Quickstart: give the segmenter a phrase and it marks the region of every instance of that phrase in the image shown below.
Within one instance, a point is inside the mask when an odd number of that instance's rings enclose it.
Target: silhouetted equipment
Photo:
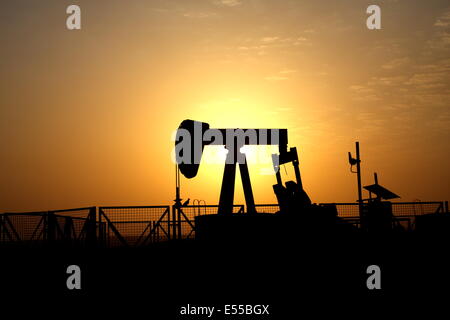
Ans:
[[[399,196],[387,189],[378,184],[371,184],[373,185],[364,186],[364,188],[372,194],[375,194],[377,198],[388,200],[397,198],[401,198]]]
[[[277,198],[281,212],[287,213],[296,210],[304,210],[311,205],[311,200],[304,190],[299,167],[297,149],[294,147],[287,151],[283,151],[279,154],[273,154],[272,159],[275,173],[276,173],[277,184],[273,185],[274,192]],[[292,181],[286,182],[285,187],[283,185],[280,170],[280,166],[291,162],[293,164],[296,180],[296,182]]]
[[[355,142],[356,150],[356,158],[353,158],[350,152],[348,154],[350,166],[350,171],[357,174],[357,182],[358,194],[359,214],[361,218],[363,208],[362,206],[363,202],[362,198],[361,179],[361,169],[360,165],[361,161],[360,156],[359,142]],[[356,172],[352,170],[353,165],[357,165],[357,169]]]
[[[196,176],[198,171],[205,144],[201,138],[201,144],[195,145],[194,142],[197,135],[201,135],[202,138],[204,134],[209,128],[209,124],[201,122],[190,120],[185,120],[181,122],[181,123],[177,131],[176,141],[175,144],[180,143],[180,134],[181,130],[186,130],[189,134],[191,138],[191,142],[190,144],[191,148],[190,153],[191,157],[189,162],[185,163],[185,162],[178,163],[179,171],[187,178],[192,178]],[[199,125],[201,126],[200,132],[196,132],[197,127],[195,127]]]
[[[172,226],[172,230],[173,238],[180,237],[181,237],[181,206],[183,205],[181,202],[182,200],[180,196],[180,169],[178,163],[175,167],[175,172],[176,172],[175,176],[176,182],[176,197],[174,200],[175,203],[172,208],[172,218],[174,222]],[[179,222],[176,225],[175,221]],[[178,235],[177,232],[177,228],[178,230]]]
[[[350,167],[350,171],[353,173],[357,173],[357,172],[352,170],[353,166],[358,164],[361,161],[359,160],[358,160],[352,157],[351,152],[348,152],[348,155]]]
[[[247,213],[256,213],[253,194],[245,155],[239,151],[244,145],[278,145],[280,153],[285,153],[287,146],[287,129],[210,129],[209,124],[192,120],[184,120],[180,125],[178,129],[175,142],[176,146],[185,139],[191,139],[189,144],[190,148],[190,155],[183,154],[184,158],[182,161],[177,158],[178,165],[182,174],[187,178],[191,178],[195,177],[198,171],[203,151],[206,145],[223,145],[228,151],[224,171],[220,196],[218,214],[231,214],[233,209],[236,169],[237,163],[239,166],[247,209]],[[249,132],[254,133],[254,136],[246,135]],[[204,138],[207,131],[209,133],[208,137]],[[239,139],[235,133],[240,133]],[[222,139],[218,139],[219,135]]]
[[[381,233],[391,232],[393,226],[394,218],[392,210],[392,202],[382,200],[390,200],[400,197],[386,188],[378,184],[378,177],[377,173],[374,173],[374,184],[363,187],[369,192],[369,199],[362,199],[368,202],[364,205],[361,217],[361,225],[363,229],[370,232]],[[377,197],[371,198],[373,193]]]
[[[369,199],[363,199],[369,202],[373,200],[372,198],[372,194],[376,195],[376,199],[385,200],[389,200],[399,198],[401,197],[386,188],[378,184],[378,177],[377,173],[374,173],[374,184],[363,187],[368,191],[369,191]]]

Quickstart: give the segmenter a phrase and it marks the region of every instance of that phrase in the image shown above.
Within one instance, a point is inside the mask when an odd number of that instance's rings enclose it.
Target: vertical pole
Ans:
[[[236,157],[234,154],[234,150],[228,150],[224,171],[222,182],[220,197],[219,202],[218,214],[232,214],[233,212],[234,193],[235,187],[236,165]]]
[[[232,214],[233,210],[234,195],[235,183],[236,167],[236,163],[232,164],[225,163],[225,165],[223,177],[221,190],[219,202],[218,214]]]
[[[242,185],[244,190],[244,194],[246,202],[247,209],[247,213],[253,214],[257,212],[256,211],[252,189],[249,173],[245,155],[244,156],[244,163],[240,163],[239,165],[242,183]]]
[[[362,215],[362,198],[361,179],[361,174],[360,159],[360,155],[359,142],[356,142],[356,151],[357,169],[357,173],[358,193],[358,198],[359,208],[359,212],[360,218]]]
[[[176,220],[177,215],[177,211],[179,210],[178,206],[173,206],[172,209],[172,239],[175,240],[177,236],[177,232],[176,228],[177,224],[177,218]]]
[[[98,217],[99,229],[98,242],[101,247],[103,247],[105,243],[105,238],[104,240],[105,234],[104,236],[105,232],[104,227],[102,223],[101,216],[101,207],[99,207],[98,210]]]
[[[86,223],[87,223],[87,246],[90,247],[94,248],[96,245],[97,240],[96,219],[96,207],[90,207],[89,212]]]
[[[175,174],[176,184],[176,193],[175,204],[172,208],[172,238],[175,239],[177,238],[177,226],[179,230],[180,228],[180,212],[179,212],[181,204],[180,191],[180,176],[179,169],[178,165],[175,166],[175,170],[176,176]],[[169,231],[169,237],[170,235],[170,222],[168,227]],[[169,215],[169,222],[170,220],[170,213]]]
[[[181,239],[182,234],[181,225],[181,210],[183,210],[179,207],[177,211],[177,220],[178,236],[177,234],[178,239]]]
[[[378,177],[376,171],[374,174],[374,183],[377,184],[378,184]]]

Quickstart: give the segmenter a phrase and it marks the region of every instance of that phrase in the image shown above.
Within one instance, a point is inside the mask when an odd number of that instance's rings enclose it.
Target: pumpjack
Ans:
[[[310,198],[304,190],[300,172],[297,150],[294,146],[288,150],[288,129],[211,129],[208,123],[191,120],[184,120],[178,128],[175,141],[176,151],[176,159],[179,170],[186,178],[194,178],[197,174],[205,145],[223,145],[228,151],[225,164],[219,202],[218,215],[228,215],[233,212],[234,190],[237,164],[239,166],[248,215],[257,213],[245,154],[240,152],[241,147],[248,145],[277,145],[279,153],[271,155],[277,183],[272,186],[279,204],[280,213],[291,214],[295,211],[306,211],[312,206]],[[297,181],[288,181],[283,185],[279,166],[292,163]]]
[[[180,172],[187,178],[192,178],[196,176],[198,171],[204,147],[208,145],[224,145],[228,152],[226,157],[219,202],[218,214],[223,215],[230,215],[233,211],[236,172],[237,164],[239,166],[248,215],[257,213],[245,154],[240,152],[241,147],[249,145],[278,145],[280,155],[278,159],[284,163],[290,161],[293,156],[297,157],[295,148],[291,148],[291,151],[287,152],[287,129],[212,129],[207,123],[191,120],[184,120],[180,125],[177,131],[176,140],[176,159]],[[298,169],[298,158],[296,164],[297,172],[297,182],[301,181]],[[277,179],[281,180],[281,176],[277,172]],[[278,165],[274,165],[275,170],[279,170]],[[274,161],[277,161],[277,157],[273,156]]]
[[[249,238],[254,239],[267,239],[268,234],[274,237],[289,235],[297,235],[298,227],[304,228],[305,233],[321,228],[325,225],[334,225],[337,218],[337,212],[313,204],[304,189],[300,172],[298,156],[296,147],[287,149],[288,140],[287,129],[212,129],[207,123],[185,119],[179,126],[176,136],[175,145],[176,161],[180,172],[187,178],[192,178],[197,175],[204,147],[210,145],[223,145],[228,151],[226,158],[220,195],[218,211],[216,215],[196,216],[195,221],[197,239],[229,239],[231,233],[235,239]],[[273,168],[275,172],[276,182],[273,187],[280,209],[275,215],[256,211],[252,188],[245,155],[240,152],[240,148],[247,145],[278,145],[278,153],[272,155]],[[246,214],[233,214],[234,188],[237,164],[239,166],[247,210]],[[283,185],[280,169],[280,165],[291,163],[294,168],[296,181],[288,181]]]
[[[204,147],[210,145],[224,145],[228,152],[226,157],[217,215],[200,216],[196,218],[196,238],[225,238],[229,235],[247,234],[253,238],[269,234],[277,235],[323,233],[346,231],[355,231],[356,227],[338,217],[338,213],[335,205],[314,205],[304,188],[301,176],[297,148],[291,147],[288,151],[288,129],[216,129],[210,128],[208,123],[191,120],[184,120],[180,125],[177,132],[175,145],[177,168],[186,178],[194,178],[198,171]],[[244,146],[249,145],[278,145],[278,153],[272,155],[272,160],[276,181],[273,187],[279,206],[279,211],[275,214],[257,213],[250,178],[245,155],[239,151]],[[233,214],[234,189],[237,164],[239,166],[247,210],[246,214],[242,215]],[[361,192],[359,146],[357,142],[357,158],[353,159],[349,152],[349,161],[351,166],[357,165],[358,181],[359,205],[364,208]],[[280,166],[292,163],[295,174],[295,181],[287,181],[284,185],[281,177]],[[377,200],[381,189],[376,180],[375,185],[365,187],[368,191],[377,195]],[[360,208],[362,226],[376,225],[362,213],[366,211]],[[381,201],[369,201],[375,216],[379,218],[379,206],[374,205]],[[177,202],[181,201],[177,192]],[[392,197],[397,197],[394,193]]]

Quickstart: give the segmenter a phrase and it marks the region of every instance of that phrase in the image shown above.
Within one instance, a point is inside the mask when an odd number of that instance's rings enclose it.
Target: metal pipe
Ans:
[[[359,212],[360,218],[362,215],[362,203],[363,205],[362,199],[362,195],[361,176],[360,155],[359,142],[356,142],[356,147],[357,173],[358,193]]]

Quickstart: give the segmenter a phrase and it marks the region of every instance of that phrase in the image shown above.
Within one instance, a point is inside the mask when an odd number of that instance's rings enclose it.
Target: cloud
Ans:
[[[446,27],[450,26],[450,10],[448,10],[442,15],[438,18],[434,24],[435,27]]]
[[[264,79],[268,81],[282,81],[290,79],[288,77],[278,76],[269,76],[264,78]]]
[[[264,37],[260,40],[263,42],[270,43],[277,41],[279,38],[274,36],[272,37]]]
[[[280,74],[288,74],[295,73],[298,71],[296,70],[287,69],[285,70],[280,71]]]
[[[287,80],[290,78],[286,75],[292,74],[297,72],[297,70],[289,69],[286,69],[279,71],[278,74],[272,76],[268,76],[264,78],[265,80],[270,81],[282,81]]]
[[[446,75],[445,73],[415,73],[409,80],[404,83],[408,85],[413,85],[417,88],[421,89],[425,89],[438,88],[445,87],[446,85],[445,81]]]
[[[406,65],[410,63],[411,61],[412,60],[408,57],[402,57],[404,58],[400,58],[392,60],[389,62],[383,65],[382,66],[383,69],[387,69],[389,70],[398,68]]]
[[[242,2],[239,0],[215,0],[214,3],[215,4],[220,6],[235,7],[242,5]]]
[[[438,17],[434,24],[435,32],[432,38],[428,41],[428,45],[430,50],[447,50],[450,46],[450,8],[439,17]]]
[[[378,86],[398,86],[404,84],[408,77],[404,75],[400,75],[398,76],[394,76],[374,77],[370,78],[370,79],[367,83],[368,86],[373,86],[371,87]]]
[[[376,101],[382,100],[381,99],[373,88],[369,88],[368,86],[360,85],[351,85],[349,88],[352,94],[352,99],[355,101],[361,101],[365,102]]]
[[[365,93],[363,94],[369,93],[373,93],[374,89],[366,87],[368,86],[356,85],[352,85],[348,88],[353,92],[360,93]]]
[[[182,16],[189,18],[208,18],[212,17],[217,16],[217,14],[213,12],[186,12],[182,14],[184,15]]]
[[[306,37],[302,37],[292,38],[291,37],[281,38],[277,36],[267,36],[262,38],[261,37],[260,41],[267,45],[276,46],[276,47],[295,46],[300,46],[298,45],[306,46],[310,46],[312,45],[310,41]]]

